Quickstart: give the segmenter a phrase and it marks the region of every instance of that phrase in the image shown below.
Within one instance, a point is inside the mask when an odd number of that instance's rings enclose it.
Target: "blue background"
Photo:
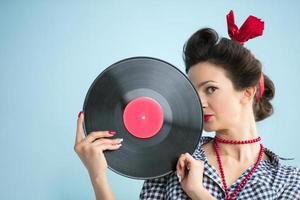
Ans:
[[[73,150],[77,115],[81,109],[88,88],[101,71],[118,60],[134,56],[151,56],[166,60],[184,71],[182,56],[182,46],[191,34],[200,28],[209,26],[216,29],[223,36],[228,37],[225,16],[231,8],[235,11],[236,21],[239,27],[250,14],[257,16],[265,21],[264,36],[250,41],[245,45],[263,62],[263,71],[272,78],[276,86],[276,96],[273,102],[275,112],[273,116],[257,125],[265,146],[273,150],[282,157],[292,157],[296,159],[284,163],[300,167],[300,154],[299,147],[300,133],[297,128],[300,123],[299,112],[300,63],[299,59],[300,45],[300,26],[299,1],[208,1],[192,0],[115,1],[0,1],[0,87],[1,91],[0,118],[0,154],[1,158],[0,183],[0,199],[6,200],[15,199],[45,200],[60,199],[95,199],[87,171]],[[143,181],[125,178],[109,171],[109,180],[118,199],[137,199]]]

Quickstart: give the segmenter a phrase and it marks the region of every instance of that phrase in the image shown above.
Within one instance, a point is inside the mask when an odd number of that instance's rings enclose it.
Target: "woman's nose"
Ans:
[[[202,105],[202,108],[206,108],[207,107],[207,103],[206,99],[203,95],[199,95],[200,100]]]

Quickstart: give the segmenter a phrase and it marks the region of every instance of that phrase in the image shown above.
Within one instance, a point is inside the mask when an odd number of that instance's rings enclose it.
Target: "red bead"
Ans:
[[[259,137],[254,139],[246,140],[238,141],[240,140],[228,140],[221,138],[215,137],[215,140],[218,142],[228,144],[248,144],[255,143],[261,140],[261,138]]]
[[[250,178],[256,169],[260,162],[263,154],[263,146],[264,145],[260,144],[260,149],[258,157],[256,162],[252,169],[250,171],[242,181],[236,188],[233,193],[231,197],[229,194],[229,193],[226,182],[223,167],[221,161],[221,157],[219,153],[219,148],[217,143],[219,142],[227,144],[247,144],[256,142],[260,141],[260,137],[257,138],[252,140],[238,141],[234,141],[230,140],[230,141],[222,139],[215,137],[214,148],[216,155],[219,167],[220,175],[221,175],[222,183],[224,187],[226,198],[226,200],[233,200],[236,196],[239,191],[245,186],[247,182]]]

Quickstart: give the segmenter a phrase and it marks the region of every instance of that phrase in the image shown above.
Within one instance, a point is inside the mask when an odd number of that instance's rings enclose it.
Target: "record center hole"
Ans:
[[[138,138],[149,138],[155,136],[159,132],[163,125],[163,118],[164,120],[163,111],[161,106],[155,99],[148,97],[139,97],[134,99],[127,104],[124,110],[123,119],[124,125],[128,132],[134,136]]]

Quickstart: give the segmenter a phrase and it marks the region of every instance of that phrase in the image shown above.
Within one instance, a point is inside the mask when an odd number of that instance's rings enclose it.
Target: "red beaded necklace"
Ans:
[[[260,162],[262,158],[263,152],[264,149],[262,144],[260,144],[260,149],[259,154],[257,160],[255,164],[248,174],[246,176],[236,188],[233,193],[231,197],[229,194],[229,193],[225,179],[225,176],[223,168],[221,161],[221,157],[219,151],[219,147],[218,143],[233,144],[249,144],[257,142],[261,140],[261,138],[259,137],[255,139],[249,140],[238,141],[234,140],[228,140],[215,137],[214,142],[214,149],[216,153],[218,163],[222,181],[224,187],[226,198],[226,200],[232,200],[236,197],[238,192],[245,186],[247,182],[250,178],[256,169]]]

